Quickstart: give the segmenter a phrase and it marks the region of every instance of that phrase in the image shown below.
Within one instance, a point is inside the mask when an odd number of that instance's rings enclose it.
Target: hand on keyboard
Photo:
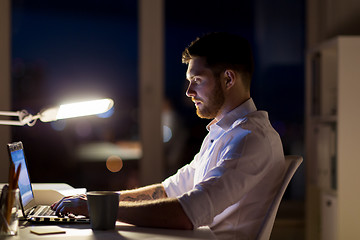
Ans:
[[[89,216],[87,204],[87,200],[86,195],[82,195],[70,196],[66,197],[55,203],[50,207],[55,211],[57,215],[61,215],[65,216],[74,217],[77,215]]]

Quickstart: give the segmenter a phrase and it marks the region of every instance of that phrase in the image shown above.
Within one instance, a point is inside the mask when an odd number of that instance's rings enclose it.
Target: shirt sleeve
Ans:
[[[194,180],[195,168],[193,162],[197,160],[198,155],[196,155],[191,163],[186,165],[177,171],[177,173],[164,180],[162,183],[168,197],[177,197],[181,196],[184,192],[187,192],[194,188],[194,184],[193,186]]]
[[[211,224],[215,216],[219,214],[229,207],[240,201],[243,197],[257,185],[272,168],[273,161],[273,157],[266,140],[258,141],[259,139],[250,137],[246,137],[240,142],[231,143],[224,149],[222,158],[218,165],[214,167],[204,176],[204,180],[198,184],[191,190],[185,193],[178,198],[185,212],[196,228],[200,226]],[[284,170],[280,167],[280,171]]]

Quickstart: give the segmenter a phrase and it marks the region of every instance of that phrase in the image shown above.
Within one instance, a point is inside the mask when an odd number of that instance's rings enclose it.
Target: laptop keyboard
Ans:
[[[50,206],[37,206],[34,212],[34,215],[37,216],[55,216],[56,214],[56,212],[51,209]]]

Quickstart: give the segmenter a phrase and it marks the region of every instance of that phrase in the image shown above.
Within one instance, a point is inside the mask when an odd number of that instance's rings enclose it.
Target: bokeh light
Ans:
[[[163,125],[163,141],[164,143],[169,142],[172,137],[172,132],[171,128],[165,125]]]
[[[96,115],[100,118],[107,118],[111,117],[114,113],[115,111],[113,106],[112,108],[108,110],[109,111]]]
[[[122,169],[123,165],[123,163],[122,159],[118,156],[112,155],[107,158],[106,163],[107,169],[112,172],[118,172]]]

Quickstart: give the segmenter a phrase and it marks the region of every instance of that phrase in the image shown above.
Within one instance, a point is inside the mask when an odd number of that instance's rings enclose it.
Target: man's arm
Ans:
[[[193,225],[185,213],[182,207],[179,202],[176,198],[161,198],[163,199],[152,200],[148,200],[136,202],[121,201],[119,204],[118,213],[118,220],[139,226],[152,227],[157,227],[189,230],[193,229]]]
[[[132,190],[121,191],[118,213],[118,220],[128,223],[140,226],[185,229],[192,229],[193,227],[191,222],[185,213],[182,207],[176,198],[168,198],[162,184],[156,184]],[[73,213],[88,216],[86,195],[81,195],[79,196],[72,196],[66,197],[52,205],[52,208],[59,214]]]
[[[85,194],[80,195],[68,196],[63,198],[59,201],[52,204],[51,208],[56,211],[57,215],[72,213],[76,215],[82,215],[87,216],[89,215],[87,205],[87,198]],[[156,184],[143,187],[137,189],[121,191],[120,197],[120,201],[138,201],[159,199],[167,197],[164,187],[160,184]]]
[[[138,189],[121,191],[120,200],[121,201],[132,201],[151,200],[165,198],[167,197],[165,190],[162,184],[160,182],[159,184],[155,184],[139,188]]]
[[[165,190],[162,184],[156,184],[132,190],[121,191],[118,213],[118,220],[128,223],[140,226],[153,227],[158,227],[182,229],[192,229],[193,227],[191,222],[185,213],[182,207],[176,198],[167,198]]]

